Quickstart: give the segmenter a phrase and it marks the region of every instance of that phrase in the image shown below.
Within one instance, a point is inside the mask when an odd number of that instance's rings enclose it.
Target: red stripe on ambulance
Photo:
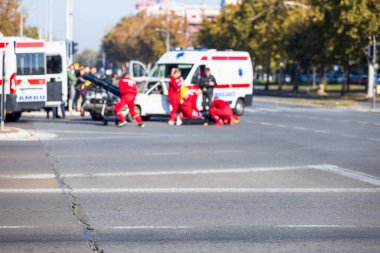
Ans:
[[[6,42],[1,42],[0,44],[0,48],[3,48],[7,47],[8,43]]]
[[[252,85],[249,84],[232,84],[232,88],[248,88]]]
[[[218,89],[235,88],[248,88],[252,86],[249,84],[218,84],[218,85],[214,87],[214,89]],[[187,86],[187,88],[192,90],[197,89],[199,89],[199,85],[193,84],[189,86]]]
[[[17,44],[16,42],[16,47],[19,48],[29,48],[40,47],[44,47],[44,43],[42,42],[18,42]]]
[[[27,80],[30,85],[41,85],[46,84],[46,80],[44,79],[29,79]],[[22,81],[23,80],[17,80],[16,83],[18,85],[20,85]]]
[[[248,60],[249,58],[245,56],[214,56],[213,55],[212,60]]]

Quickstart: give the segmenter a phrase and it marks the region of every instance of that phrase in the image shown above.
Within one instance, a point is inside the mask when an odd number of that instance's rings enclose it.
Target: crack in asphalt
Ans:
[[[60,174],[55,165],[61,162],[51,154],[51,147],[48,145],[46,145],[45,154],[47,158],[56,180],[66,200],[73,215],[81,226],[83,231],[83,236],[85,240],[90,248],[94,253],[104,253],[104,250],[100,247],[98,242],[94,239],[91,232],[96,230],[91,226],[91,224],[86,221],[85,217],[84,212],[79,202],[79,198],[71,192],[74,189],[70,185],[66,183],[64,179]]]

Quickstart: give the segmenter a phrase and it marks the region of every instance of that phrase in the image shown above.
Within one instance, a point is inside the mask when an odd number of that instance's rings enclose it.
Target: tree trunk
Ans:
[[[271,67],[270,69],[271,63],[271,59],[272,51],[271,53],[272,49],[268,50],[267,60],[266,69],[266,76],[267,74],[266,81],[265,90],[269,90],[270,79]]]
[[[341,88],[341,94],[343,97],[346,93],[346,91],[349,91],[349,79],[350,67],[348,61],[346,61],[344,65],[345,65],[344,70],[344,74],[345,76],[344,81]]]
[[[326,76],[327,72],[326,74],[326,66],[324,65],[322,65],[322,76],[320,81],[319,88],[317,92],[318,95],[326,95],[325,89],[326,83],[326,78],[327,80]]]
[[[299,91],[299,80],[300,72],[301,68],[299,64],[297,62],[296,66],[294,78],[293,83],[293,91]]]
[[[314,64],[312,67],[312,86],[313,90],[315,90],[317,86],[317,80],[316,78],[317,68]]]
[[[284,81],[284,73],[283,75],[284,71],[284,69],[281,65],[279,72],[278,88],[279,92],[280,90],[281,92]]]

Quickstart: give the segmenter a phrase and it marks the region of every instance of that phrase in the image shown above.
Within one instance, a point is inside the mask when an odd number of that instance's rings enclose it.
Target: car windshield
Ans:
[[[183,79],[186,79],[190,72],[193,66],[193,64],[157,64],[154,68],[152,72],[152,77],[157,77],[162,78],[162,77],[166,78],[170,78],[171,69],[175,68],[179,68],[180,69],[182,73],[181,75]]]

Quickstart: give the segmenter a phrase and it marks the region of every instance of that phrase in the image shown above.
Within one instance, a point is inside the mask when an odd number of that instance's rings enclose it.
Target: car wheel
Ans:
[[[245,108],[245,104],[243,99],[239,98],[236,103],[235,107],[233,111],[235,112],[233,113],[239,116],[243,115]]]
[[[96,112],[92,111],[93,112],[90,112],[92,119],[92,120],[96,121],[100,121],[104,119],[103,118],[102,115]]]

